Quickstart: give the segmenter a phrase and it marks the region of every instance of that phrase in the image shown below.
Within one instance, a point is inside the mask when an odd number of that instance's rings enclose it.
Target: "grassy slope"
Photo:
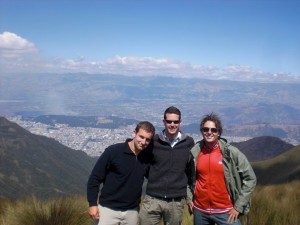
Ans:
[[[296,146],[290,150],[272,159],[252,163],[254,169],[258,179],[258,184],[272,184],[287,183],[291,181],[300,179],[300,146]]]

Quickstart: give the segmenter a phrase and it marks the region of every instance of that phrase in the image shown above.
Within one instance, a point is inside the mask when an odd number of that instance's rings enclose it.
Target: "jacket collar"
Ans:
[[[224,138],[219,138],[218,141],[218,143],[220,147],[222,154],[226,157],[229,153],[228,148],[228,144],[226,139]],[[204,140],[202,138],[202,140],[197,142],[191,150],[191,153],[194,157],[195,158],[198,156],[201,151],[202,148],[204,144]]]

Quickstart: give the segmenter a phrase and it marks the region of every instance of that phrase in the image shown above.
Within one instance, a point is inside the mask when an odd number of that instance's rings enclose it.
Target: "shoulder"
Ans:
[[[159,134],[155,134],[153,137],[153,140],[158,140],[162,135],[160,132]]]
[[[181,140],[185,140],[189,143],[192,143],[194,145],[195,144],[194,139],[190,136],[184,133],[181,133]]]
[[[238,161],[243,162],[248,161],[247,158],[243,152],[242,152],[236,147],[228,143],[226,143],[225,152],[226,156],[227,155],[235,161]]]
[[[105,150],[104,153],[111,154],[117,153],[121,151],[124,151],[125,148],[127,143],[126,142],[124,143],[119,143],[108,146]]]
[[[203,141],[200,141],[196,142],[190,151],[192,156],[195,158],[197,157],[201,150],[201,146],[203,145]]]
[[[221,149],[221,150],[226,157],[230,157],[233,158],[231,157],[237,158],[240,153],[242,154],[239,149],[227,142],[227,140],[223,138],[219,138],[218,142]]]
[[[195,143],[194,139],[190,136],[187,136],[187,139],[188,141],[193,143],[194,145]]]

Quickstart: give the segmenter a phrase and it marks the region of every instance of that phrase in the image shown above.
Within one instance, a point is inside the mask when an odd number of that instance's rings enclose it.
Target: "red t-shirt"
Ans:
[[[217,142],[211,150],[206,146],[204,146],[197,159],[197,175],[195,191],[194,205],[195,209],[208,214],[225,213],[230,211],[233,207],[232,202],[225,184],[224,171],[222,160],[222,153]]]

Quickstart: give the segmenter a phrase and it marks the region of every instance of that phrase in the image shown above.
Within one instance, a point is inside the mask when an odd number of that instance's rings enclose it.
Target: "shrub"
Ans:
[[[18,201],[16,204],[8,206],[9,207],[5,210],[5,214],[3,225],[56,225],[91,225],[91,220],[87,214],[87,204],[81,200],[82,198],[78,198],[73,197],[56,199],[47,201],[41,201],[34,197],[27,199]]]

